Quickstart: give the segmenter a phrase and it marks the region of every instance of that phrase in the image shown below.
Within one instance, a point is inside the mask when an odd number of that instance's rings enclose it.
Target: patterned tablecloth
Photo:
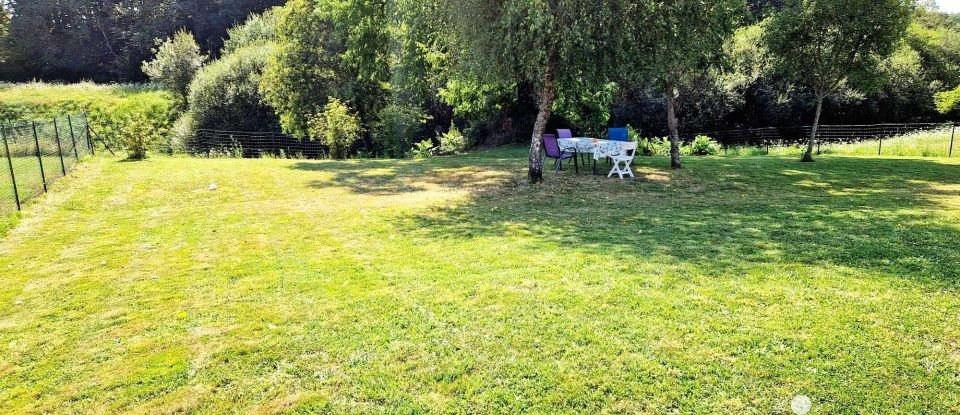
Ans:
[[[558,142],[560,149],[574,148],[579,153],[592,153],[595,160],[601,160],[613,155],[618,155],[622,153],[622,146],[625,142],[597,139],[584,137],[578,137],[576,138],[567,138],[559,139]]]

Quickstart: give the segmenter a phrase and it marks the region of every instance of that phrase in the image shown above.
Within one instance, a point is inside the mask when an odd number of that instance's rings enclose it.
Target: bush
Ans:
[[[360,123],[358,117],[350,112],[349,108],[336,98],[330,98],[323,111],[310,119],[309,125],[311,137],[319,140],[330,148],[331,156],[336,159],[344,159],[352,145],[359,139]]]
[[[671,144],[668,137],[663,137],[659,138],[633,138],[638,144],[638,148],[637,153],[642,156],[668,156],[670,153]]]
[[[718,143],[709,137],[702,135],[695,137],[695,138],[689,147],[688,154],[698,156],[716,155],[719,151],[719,147]]]
[[[935,99],[936,106],[938,111],[943,114],[947,114],[957,109],[960,109],[960,85],[956,89],[939,93],[936,94]]]
[[[433,147],[433,144],[431,140],[423,140],[419,142],[409,151],[408,156],[415,159],[424,159],[432,157],[435,150]]]
[[[259,88],[262,74],[274,48],[269,43],[241,48],[202,68],[190,85],[189,100],[190,107],[189,111],[195,129],[212,129],[238,131],[279,131],[279,120],[272,108],[264,100]]]
[[[151,79],[173,93],[179,105],[185,107],[190,85],[194,76],[203,65],[207,58],[200,53],[200,49],[192,34],[184,30],[176,32],[173,38],[162,41],[158,39],[157,46],[154,50],[155,56],[154,60],[147,62],[143,62],[142,69]]]
[[[190,141],[196,132],[196,128],[191,113],[185,113],[173,123],[170,132],[170,151],[173,153],[186,153],[190,145]]]
[[[267,9],[264,13],[251,15],[245,22],[229,29],[227,33],[228,37],[225,41],[222,50],[222,55],[227,55],[235,52],[242,48],[255,45],[260,45],[273,42],[277,39],[276,30],[279,16],[276,9]]]
[[[399,104],[390,104],[378,112],[378,121],[374,124],[373,139],[389,157],[402,158],[411,146],[420,129],[426,120],[426,116],[419,107]]]
[[[439,139],[440,143],[439,149],[439,153],[445,155],[456,154],[464,152],[469,146],[467,138],[459,130],[455,125],[451,125],[449,131],[440,135]]]

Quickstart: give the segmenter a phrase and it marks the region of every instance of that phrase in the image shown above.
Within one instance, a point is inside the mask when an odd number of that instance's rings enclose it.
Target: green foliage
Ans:
[[[955,88],[957,89],[936,94],[935,99],[937,110],[943,114],[947,114],[955,110],[960,109],[960,87]]]
[[[436,151],[431,140],[423,140],[417,143],[416,143],[414,147],[408,152],[407,156],[414,159],[426,159],[432,157]]]
[[[145,158],[148,150],[155,149],[166,152],[170,152],[169,132],[174,112],[171,107],[164,102],[153,102],[142,100],[129,100],[113,106],[107,115],[100,119],[106,121],[97,124],[91,123],[104,137],[119,144],[127,150],[130,159],[137,160]]]
[[[607,87],[611,73],[616,70],[610,59],[622,53],[624,15],[619,11],[620,3],[577,0],[544,3],[536,0],[485,1],[481,0],[441,0],[441,15],[449,29],[446,38],[455,72],[463,74],[465,78],[477,80],[476,85],[529,85],[537,108],[530,144],[528,175],[532,184],[542,181],[541,139],[554,107],[556,97],[588,98],[587,102],[603,102],[603,95],[599,99],[594,95]],[[578,108],[577,102],[563,102],[563,107],[569,109]],[[600,124],[592,117],[589,126]]]
[[[319,140],[330,148],[331,156],[336,159],[346,159],[351,146],[358,140],[361,129],[359,119],[350,112],[349,108],[336,98],[330,98],[321,113],[316,114],[310,121],[310,134],[311,138]]]
[[[671,149],[671,142],[669,137],[661,137],[657,138],[653,137],[637,137],[637,138],[632,139],[638,143],[637,154],[643,156],[669,156]]]
[[[643,3],[641,7],[632,8],[626,18],[631,38],[627,43],[631,46],[629,56],[622,64],[628,81],[644,83],[653,80],[655,85],[664,94],[667,117],[667,129],[671,138],[671,163],[674,168],[681,168],[679,126],[676,116],[676,99],[684,88],[688,86],[704,72],[722,65],[724,56],[724,46],[746,14],[746,4],[741,0],[725,0],[706,2],[698,0],[680,0],[668,2]]]
[[[695,137],[689,146],[688,150],[688,154],[698,156],[704,156],[715,155],[719,153],[719,144],[711,138],[703,135],[700,135]]]
[[[266,99],[276,109],[285,132],[300,136],[306,135],[308,119],[325,105],[328,97],[337,97],[355,108],[364,126],[369,128],[386,101],[389,73],[386,52],[389,45],[384,0],[293,0],[279,11],[277,32],[278,46],[275,56],[270,60],[262,84]]]
[[[157,141],[156,132],[150,128],[149,121],[142,113],[130,113],[120,120],[119,127],[117,131],[119,142],[128,152],[128,159],[133,160],[141,160],[146,158],[148,149],[152,147]]]
[[[101,85],[90,83],[82,83],[66,85],[39,83],[0,84],[0,122],[9,122],[17,120],[33,120],[48,119],[61,114],[87,112],[90,124],[105,141],[113,145],[120,145],[121,133],[132,120],[146,120],[152,131],[150,141],[159,149],[166,150],[170,147],[163,135],[169,130],[175,118],[176,113],[173,102],[169,94],[146,85]]]
[[[11,43],[18,62],[26,67],[30,78],[75,81],[90,78],[98,82],[139,81],[144,79],[140,63],[151,58],[155,39],[164,39],[183,29],[195,34],[204,53],[216,55],[228,28],[241,21],[250,13],[258,13],[284,0],[160,0],[142,1],[120,0],[2,0],[14,13],[10,25]]]
[[[200,53],[200,49],[193,36],[188,32],[180,30],[173,37],[162,41],[157,40],[157,48],[153,49],[155,56],[153,60],[144,62],[142,68],[152,81],[172,92],[174,96],[181,105],[185,105],[189,91],[190,85],[195,75],[203,65],[207,58]]]
[[[837,94],[844,89],[874,90],[880,84],[881,61],[893,53],[906,31],[913,13],[914,0],[790,0],[771,20],[765,38],[775,68],[789,80],[810,88],[815,96],[816,108],[812,130],[803,161],[813,161],[813,150],[824,99]]]
[[[836,93],[843,87],[862,87],[868,89],[875,85],[880,62],[895,51],[898,42],[905,34],[913,12],[914,0],[792,0],[785,3],[784,8],[774,16],[769,24],[765,39],[776,69],[790,79],[811,88],[818,97],[824,97]]]
[[[408,105],[392,104],[383,108],[378,114],[378,119],[374,125],[373,137],[376,144],[390,157],[402,158],[413,143],[426,120],[426,116],[420,108]]]
[[[455,125],[451,125],[448,131],[440,135],[439,139],[440,143],[438,150],[440,154],[447,155],[458,154],[466,151],[469,145],[469,142],[467,138]]]
[[[227,31],[228,38],[224,41],[224,45],[221,54],[226,55],[236,52],[240,49],[248,46],[261,45],[275,42],[277,39],[277,35],[276,31],[279,20],[279,13],[277,8],[267,10],[261,14],[253,14],[242,24],[235,26]]]
[[[236,131],[278,131],[279,121],[273,110],[265,101],[260,90],[261,77],[274,49],[273,44],[265,43],[240,48],[209,64],[200,71],[190,86],[189,102],[190,106],[189,111],[195,129],[214,129]]]

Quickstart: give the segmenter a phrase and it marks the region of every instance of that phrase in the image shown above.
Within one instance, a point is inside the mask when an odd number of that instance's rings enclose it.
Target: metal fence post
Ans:
[[[59,135],[59,131],[57,123],[56,118],[53,119],[53,124],[55,131],[55,137],[57,145],[59,158],[60,158],[61,167],[63,176],[66,176],[66,170],[65,163],[63,158],[63,154],[62,147]]]
[[[882,154],[882,137],[880,137],[879,140],[878,156],[881,156]]]
[[[39,164],[41,177],[43,186],[43,190],[46,194],[47,188],[41,150],[38,137],[36,126],[36,122],[32,122],[33,135],[35,140],[36,148],[36,154]]]
[[[21,205],[17,187],[15,175],[10,152],[5,132],[5,127],[0,125],[0,136],[2,139],[4,146],[12,183],[12,186],[17,210],[20,211],[21,209]]]
[[[950,146],[948,154],[948,157],[952,157],[953,147],[954,147],[954,143],[956,128],[957,124],[955,122],[952,127]]]
[[[89,149],[91,153],[91,155],[95,155],[95,151],[93,143],[91,136],[91,131],[89,118],[86,112],[83,112],[85,123],[86,141]]]
[[[76,160],[79,161],[79,156],[76,141],[74,130],[73,128],[71,116],[68,113],[67,118],[73,150]]]

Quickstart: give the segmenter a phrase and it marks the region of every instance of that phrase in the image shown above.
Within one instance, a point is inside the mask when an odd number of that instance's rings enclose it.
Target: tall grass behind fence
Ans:
[[[246,132],[211,130],[199,130],[185,142],[187,152],[193,155],[205,157],[224,157],[253,158],[270,157],[315,159],[326,158],[329,153],[329,148],[318,141],[312,140],[301,140],[281,133],[269,132]]]
[[[45,192],[53,182],[69,173],[85,157],[95,153],[86,115],[63,115],[51,119],[32,122],[23,122],[0,125],[0,180],[0,214],[5,215],[18,211],[25,202]]]
[[[960,151],[960,143],[956,137],[958,125],[954,123],[911,123],[905,124],[847,125],[822,125],[818,127],[815,152],[829,154],[949,157]],[[774,127],[712,132],[704,134],[718,141],[721,145],[725,154],[743,154],[745,149],[747,154],[781,154],[788,153],[790,149],[804,149],[811,133],[811,126],[800,126],[796,127]]]

